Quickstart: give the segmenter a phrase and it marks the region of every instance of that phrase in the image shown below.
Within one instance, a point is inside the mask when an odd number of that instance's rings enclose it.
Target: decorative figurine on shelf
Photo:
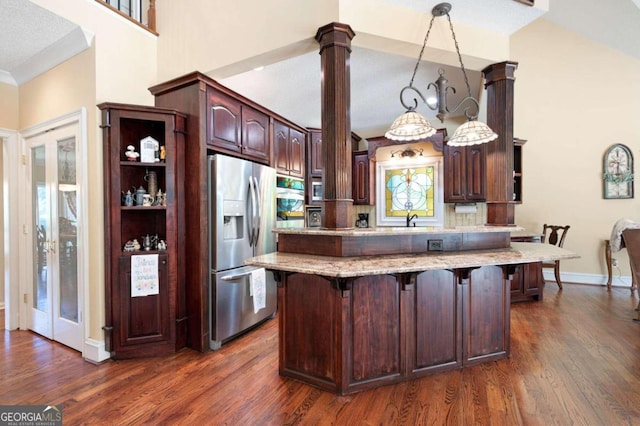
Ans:
[[[123,193],[122,197],[122,201],[124,206],[133,206],[133,195],[129,189],[126,193]]]
[[[148,192],[154,200],[157,192],[158,186],[157,175],[155,171],[148,171],[148,169],[144,177],[144,181],[148,183]]]
[[[144,197],[147,193],[144,187],[140,186],[139,188],[135,190],[135,204],[138,206],[142,206],[144,201]]]
[[[164,195],[161,189],[158,189],[155,199],[152,205],[155,206],[161,206]]]
[[[123,250],[125,252],[131,252],[135,251],[135,248],[134,243],[132,240],[128,240],[125,244]]]
[[[140,148],[141,152],[140,161],[144,163],[152,163],[156,162],[156,154],[158,151],[158,158],[159,156],[159,142],[150,136],[143,138],[140,142]]]
[[[161,162],[165,162],[166,158],[166,149],[164,145],[160,146],[160,160]]]
[[[165,250],[167,249],[167,245],[165,241],[163,240],[159,240],[159,242],[157,244],[157,250]]]
[[[145,251],[149,251],[157,247],[158,235],[152,235],[148,234],[142,237],[143,244],[143,248]]]
[[[160,149],[159,145],[156,145],[154,149],[154,162],[159,162],[161,161],[160,154]]]
[[[128,161],[137,161],[140,156],[140,154],[139,153],[135,151],[135,147],[133,145],[129,145],[126,150],[125,155]]]
[[[166,192],[162,194],[162,197],[161,206],[166,206],[167,204],[167,198],[166,200],[167,195]]]
[[[135,239],[133,240],[133,244],[134,250],[132,251],[140,251],[141,247],[140,244],[137,239]]]

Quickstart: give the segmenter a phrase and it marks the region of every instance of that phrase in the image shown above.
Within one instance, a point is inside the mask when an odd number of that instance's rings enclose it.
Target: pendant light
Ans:
[[[479,102],[471,94],[470,87],[449,13],[451,9],[450,3],[441,3],[432,8],[432,17],[416,64],[409,85],[404,87],[400,93],[400,101],[407,111],[395,120],[384,136],[390,140],[403,141],[414,141],[424,139],[435,134],[436,130],[426,118],[415,111],[418,105],[418,99],[413,96],[413,103],[408,105],[404,99],[406,92],[411,91],[421,99],[430,109],[438,111],[437,117],[442,123],[447,115],[460,109],[463,104],[469,105],[463,111],[468,120],[457,129],[447,143],[451,146],[464,146],[487,143],[499,137],[488,125],[477,120],[477,116],[479,112]],[[433,106],[427,102],[424,96],[413,84],[435,17],[446,16],[448,20],[467,90],[467,95],[454,109],[450,110],[447,105],[447,91],[452,90],[455,94],[455,88],[448,86],[443,69],[439,69],[439,78],[427,86],[427,90],[434,88],[437,96],[437,101]]]

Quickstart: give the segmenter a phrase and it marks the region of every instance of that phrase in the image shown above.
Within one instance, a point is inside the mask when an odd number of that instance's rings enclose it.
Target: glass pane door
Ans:
[[[57,307],[58,317],[78,323],[78,269],[77,252],[78,242],[77,233],[78,213],[77,198],[78,192],[76,182],[76,148],[75,137],[58,141],[57,160],[58,179],[57,204],[58,252],[58,257],[60,274],[59,278],[60,284]]]
[[[77,149],[77,130],[75,126],[67,126],[46,132],[30,139],[31,175],[31,205],[33,237],[32,292],[32,305],[29,328],[38,333],[78,350],[82,350],[84,336],[81,323],[79,269],[78,257],[80,192],[77,183],[76,171]]]
[[[51,310],[51,263],[49,259],[49,251],[51,247],[51,235],[50,212],[51,208],[50,195],[50,189],[47,184],[46,146],[42,144],[31,147],[31,192],[33,227],[33,248],[35,253],[33,257],[32,308],[32,326],[33,330],[47,337],[52,338]]]

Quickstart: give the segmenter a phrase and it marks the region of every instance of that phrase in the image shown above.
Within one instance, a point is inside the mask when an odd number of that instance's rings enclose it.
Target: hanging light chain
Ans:
[[[423,55],[427,42],[435,17],[436,16],[432,16],[428,29],[427,33],[426,33],[422,47],[411,78],[409,85],[411,87],[413,86],[413,82]]]
[[[469,98],[472,97],[471,92],[470,86],[465,69],[457,40],[453,26],[450,16],[447,11],[446,14],[449,24],[454,42],[460,65],[464,78]]]

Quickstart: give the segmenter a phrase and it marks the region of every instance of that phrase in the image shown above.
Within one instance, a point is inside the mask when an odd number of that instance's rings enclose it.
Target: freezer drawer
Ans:
[[[211,298],[210,313],[210,349],[217,350],[225,342],[249,329],[275,314],[277,307],[277,287],[271,271],[265,271],[265,288],[266,292],[265,307],[255,313],[254,306],[254,298],[251,294],[251,272],[260,268],[248,266],[217,273],[212,272],[209,287],[209,293]]]

